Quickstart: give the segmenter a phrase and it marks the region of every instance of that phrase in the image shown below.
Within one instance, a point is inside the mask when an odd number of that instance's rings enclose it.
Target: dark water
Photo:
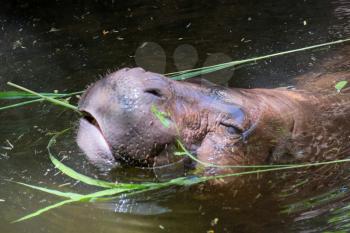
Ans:
[[[349,36],[350,14],[350,3],[344,0],[312,0],[238,1],[79,1],[75,3],[59,1],[2,1],[0,11],[0,90],[10,90],[4,83],[11,81],[35,90],[51,92],[55,90],[62,92],[81,90],[107,72],[123,67],[140,65],[157,72],[170,72],[235,59],[239,59],[321,43]],[[98,189],[77,183],[55,171],[47,155],[48,132],[55,132],[75,125],[76,116],[72,113],[47,104],[41,104],[0,112],[0,232],[180,232],[298,232],[321,232],[341,230],[348,232],[350,228],[349,218],[350,214],[348,186],[348,170],[342,166],[337,167],[337,173],[323,172],[312,174],[301,171],[285,174],[274,173],[264,177],[252,177],[242,189],[220,190],[205,190],[186,188],[171,188],[130,198],[122,198],[111,203],[75,204],[56,209],[26,222],[15,224],[9,222],[35,210],[62,199],[5,181],[9,179],[54,188],[66,191],[93,192]],[[220,82],[229,82],[230,86],[245,87],[274,87],[292,85],[295,77],[314,69],[320,59],[329,55],[332,50],[322,50],[296,54],[269,60],[231,72],[222,72]],[[72,133],[59,142],[58,156],[65,157],[66,164],[81,172],[94,176],[101,177],[98,171],[87,163],[77,148]]]

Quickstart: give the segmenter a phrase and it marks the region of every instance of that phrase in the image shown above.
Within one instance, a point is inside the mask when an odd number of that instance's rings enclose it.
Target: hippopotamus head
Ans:
[[[211,87],[185,82],[175,81],[156,73],[147,72],[140,68],[130,69],[126,68],[110,74],[90,86],[80,100],[79,109],[85,114],[81,120],[77,138],[78,145],[95,164],[108,165],[125,164],[139,166],[153,166],[158,164],[162,165],[183,159],[173,153],[179,149],[177,142],[178,138],[187,149],[204,162],[226,165],[234,165],[245,164],[251,161],[260,162],[265,160],[265,156],[250,158],[246,156],[245,139],[255,129],[258,115],[251,113],[257,110],[256,105],[250,101],[249,95],[244,93],[244,90],[237,89],[233,91],[216,86]],[[163,116],[162,122],[157,113]]]

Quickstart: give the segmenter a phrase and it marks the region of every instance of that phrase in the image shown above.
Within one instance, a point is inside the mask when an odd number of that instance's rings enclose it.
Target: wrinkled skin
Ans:
[[[81,119],[77,139],[78,144],[92,162],[100,166],[112,167],[116,165],[143,166],[149,167],[170,164],[177,161],[185,166],[191,165],[189,160],[172,154],[176,149],[176,138],[180,139],[186,147],[190,151],[200,160],[219,165],[242,165],[296,163],[311,161],[321,161],[344,157],[349,150],[350,126],[349,122],[350,112],[350,95],[347,89],[337,94],[334,89],[334,82],[341,80],[349,80],[349,75],[333,73],[320,75],[308,81],[308,85],[303,84],[293,89],[282,88],[270,89],[229,89],[217,86],[208,86],[171,80],[161,75],[145,71],[140,68],[130,69],[126,68],[110,74],[89,87],[79,103],[79,108],[87,116]],[[170,123],[169,128],[165,127],[151,110],[152,106],[167,114],[167,118]],[[230,169],[207,168],[203,173],[208,174],[227,173]],[[320,92],[319,86],[328,91]]]

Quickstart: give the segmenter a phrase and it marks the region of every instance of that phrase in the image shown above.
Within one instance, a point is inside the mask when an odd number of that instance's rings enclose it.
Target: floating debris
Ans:
[[[219,220],[219,218],[214,218],[211,222],[211,226],[213,226],[217,225],[217,224]]]
[[[7,138],[5,142],[8,144],[6,146],[2,146],[2,149],[7,150],[13,150],[14,148],[13,144],[12,144]]]
[[[18,40],[14,42],[13,41],[12,48],[14,50],[18,48],[20,48],[24,49],[27,47],[23,46],[23,42],[19,40]]]
[[[4,153],[0,153],[0,156],[6,159],[10,158],[9,157],[7,153],[8,152]]]
[[[62,184],[57,187],[62,187],[67,186],[72,184],[69,182]]]
[[[56,28],[52,27],[49,31],[50,32],[57,32],[62,30],[60,29]]]
[[[149,43],[147,42],[143,42],[140,46],[139,48],[143,48]]]

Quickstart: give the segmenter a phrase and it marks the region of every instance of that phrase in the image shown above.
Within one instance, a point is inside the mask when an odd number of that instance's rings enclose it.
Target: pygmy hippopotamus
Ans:
[[[342,80],[350,80],[350,73],[339,69],[335,71],[309,74],[308,80],[291,88],[259,89],[249,89],[229,88],[212,85],[202,85],[181,81],[174,81],[162,75],[146,71],[140,68],[126,68],[109,74],[89,87],[80,100],[79,108],[85,116],[81,119],[76,142],[94,164],[101,166],[127,165],[132,166],[150,167],[183,161],[184,166],[195,168],[196,164],[180,156],[175,156],[174,152],[179,150],[177,139],[199,160],[218,165],[248,165],[298,163],[330,160],[345,157],[349,152],[350,140],[350,93],[349,88],[345,88],[339,93],[334,88],[335,83]],[[215,174],[228,172],[229,169],[209,168],[203,170],[204,174]],[[152,108],[162,113],[168,124],[167,128],[157,117]]]

